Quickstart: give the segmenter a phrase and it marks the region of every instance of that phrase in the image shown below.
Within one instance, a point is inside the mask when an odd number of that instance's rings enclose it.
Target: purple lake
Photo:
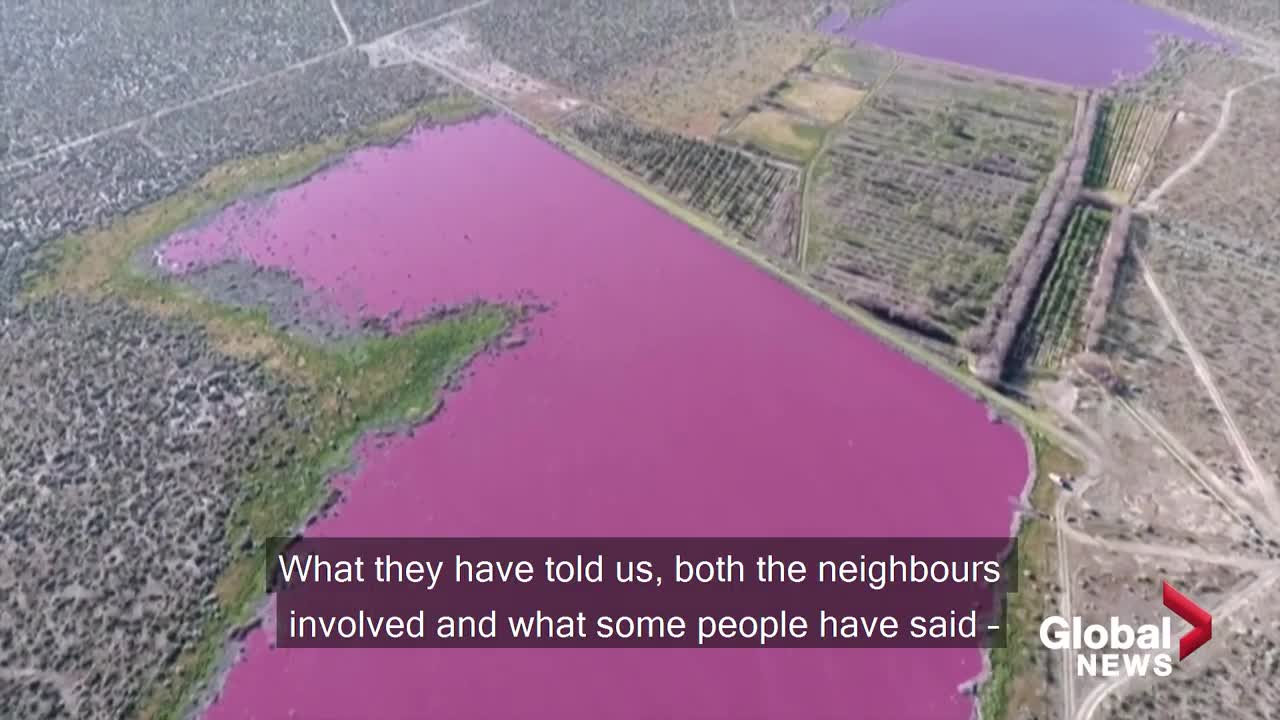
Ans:
[[[958,536],[1006,535],[1028,472],[1027,447],[1013,427],[989,422],[983,405],[857,328],[523,128],[504,119],[488,118],[455,127],[419,131],[394,147],[361,150],[302,184],[237,206],[174,238],[160,254],[176,267],[235,257],[293,272],[309,289],[337,300],[347,311],[418,316],[443,303],[535,297],[553,306],[532,321],[531,339],[524,347],[479,359],[440,415],[412,435],[362,444],[360,471],[334,480],[346,490],[347,502],[309,531],[317,535]],[[968,720],[973,701],[957,690],[982,670],[978,650],[271,650],[268,628],[254,632],[207,718],[557,718],[916,718]]]
[[[847,17],[831,16],[822,22],[821,29],[854,40],[860,40],[914,54],[1006,73],[1084,87],[1102,87],[1112,84],[1120,75],[1131,76],[1145,72],[1156,59],[1156,39],[1163,34],[1216,43],[1216,37],[1203,28],[1166,13],[1128,0],[901,0],[883,14],[856,24],[847,22]]]

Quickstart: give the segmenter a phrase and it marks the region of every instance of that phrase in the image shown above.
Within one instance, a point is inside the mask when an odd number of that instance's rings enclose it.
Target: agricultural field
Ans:
[[[892,52],[875,46],[858,43],[850,46],[835,46],[827,48],[812,66],[813,73],[846,81],[864,90],[870,90],[876,82],[888,75],[897,64],[897,56]]]
[[[1116,202],[1123,203],[1130,200],[1150,167],[1173,115],[1171,111],[1157,109],[1148,105],[1107,97],[1101,104],[1097,129],[1091,146],[1085,178],[1086,187],[1102,190]]]
[[[743,147],[750,151],[767,153],[783,161],[799,165],[807,164],[820,150],[830,129],[856,110],[869,91],[872,83],[854,81],[843,75],[825,76],[812,70],[816,62],[820,62],[833,51],[826,50],[807,57],[804,62],[790,69],[763,92],[733,113],[723,113],[727,119],[720,137],[725,142]],[[850,66],[864,72],[875,69],[888,73],[892,67],[893,55],[886,53],[863,52],[858,57],[883,58],[887,61],[879,65],[870,62]]]
[[[1021,332],[1014,350],[1013,364],[1029,370],[1037,368],[1054,368],[1080,348],[1082,340],[1080,336],[1083,306],[1096,270],[1096,262],[1109,228],[1110,212],[1086,205],[1077,205],[1059,242],[1048,274],[1043,280],[1030,317]]]
[[[824,128],[810,123],[795,115],[774,108],[750,112],[724,135],[727,140],[741,144],[749,150],[766,152],[780,159],[799,164],[803,164],[813,157],[820,147],[826,132]]]
[[[813,217],[805,251],[805,268],[819,285],[857,303],[903,308],[923,325],[950,336],[979,323],[1005,271],[1005,262],[1071,132],[1077,101],[1073,94],[907,61],[894,70],[834,135],[814,171],[810,197]],[[862,82],[877,82],[866,73]]]
[[[788,108],[812,117],[828,125],[840,122],[854,109],[867,92],[841,83],[815,77],[798,77],[787,80],[778,88],[777,100]]]
[[[798,200],[798,171],[726,147],[643,126],[602,110],[592,109],[568,117],[566,130],[579,141],[669,195],[778,257],[786,257],[793,249]]]
[[[744,26],[725,29],[681,40],[668,52],[653,61],[624,67],[612,78],[603,92],[605,104],[631,117],[672,132],[705,139],[713,138],[736,112],[774,85],[787,70],[803,62],[817,47],[819,40],[814,34],[755,26]]]

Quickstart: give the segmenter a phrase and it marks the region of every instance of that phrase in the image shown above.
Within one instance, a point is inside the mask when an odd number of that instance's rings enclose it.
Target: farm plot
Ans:
[[[792,251],[796,197],[799,179],[796,171],[726,147],[643,126],[597,108],[573,114],[568,120],[567,129],[577,139],[645,181],[779,257],[785,257]]]
[[[864,44],[856,44],[848,47],[832,47],[826,50],[812,66],[812,71],[817,74],[849,82],[865,90],[869,90],[877,82],[891,72],[897,63],[897,56],[890,51]]]
[[[1077,206],[1073,211],[1055,254],[1047,277],[1043,279],[1031,316],[1022,330],[1014,350],[1014,366],[1028,368],[1055,368],[1069,354],[1078,349],[1080,342],[1079,331],[1083,305],[1088,292],[1098,256],[1109,226],[1110,213],[1090,206]]]
[[[1148,105],[1108,97],[1101,104],[1097,128],[1091,147],[1084,185],[1112,194],[1120,203],[1130,200],[1151,164],[1173,115],[1170,111],[1157,109]]]
[[[1071,132],[1076,103],[1073,95],[939,70],[920,63],[907,62],[885,81],[836,133],[814,174],[811,191],[813,218],[805,263],[817,280],[833,288],[840,296],[865,304],[885,301],[919,319],[953,334],[979,323],[1002,276],[1008,253],[1026,223],[1042,187]]]
[[[744,108],[732,115],[726,113],[727,121],[720,138],[727,143],[742,146],[753,152],[764,152],[789,163],[806,164],[814,157],[821,147],[829,130],[854,111],[868,93],[869,84],[864,87],[845,78],[837,79],[812,73],[813,57],[805,62],[793,68]],[[883,71],[891,73],[892,65],[886,65]]]
[[[789,113],[772,109],[749,112],[725,137],[730,140],[741,143],[749,149],[766,152],[781,159],[796,163],[806,163],[820,147],[826,131],[821,127],[809,123]]]
[[[867,92],[840,83],[814,78],[799,77],[787,80],[779,87],[778,98],[784,106],[814,118],[828,125],[840,122],[849,112],[853,110]]]

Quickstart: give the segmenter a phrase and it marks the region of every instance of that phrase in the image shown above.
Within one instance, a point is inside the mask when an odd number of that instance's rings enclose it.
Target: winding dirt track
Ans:
[[[1176,169],[1140,203],[1137,209],[1146,213],[1156,209],[1159,199],[1175,184],[1204,161],[1217,144],[1230,122],[1233,100],[1238,93],[1260,83],[1280,77],[1280,71],[1259,78],[1239,86],[1229,89],[1224,97],[1219,118],[1211,134],[1192,156]]]
[[[338,4],[338,0],[330,0],[331,7],[344,34],[346,44],[345,48],[353,46],[355,42],[355,38],[351,29],[344,17]]]

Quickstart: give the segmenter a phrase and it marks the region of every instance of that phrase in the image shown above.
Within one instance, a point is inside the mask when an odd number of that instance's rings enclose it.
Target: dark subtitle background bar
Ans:
[[[975,647],[1004,645],[1004,595],[1017,589],[1014,543],[1010,538],[302,538],[268,544],[268,587],[276,596],[276,645],[283,647]],[[400,571],[414,562],[421,575],[411,580]],[[681,571],[710,581],[678,582]],[[494,574],[491,582],[480,582],[486,569]],[[618,637],[623,632],[639,632],[644,637]]]

